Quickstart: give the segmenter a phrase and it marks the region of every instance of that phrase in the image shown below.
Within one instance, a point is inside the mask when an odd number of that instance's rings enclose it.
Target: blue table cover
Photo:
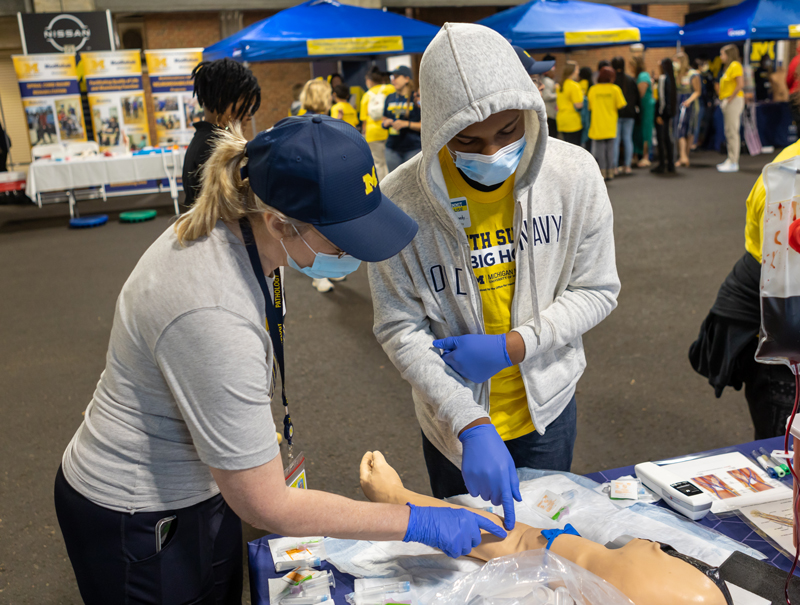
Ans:
[[[774,548],[737,516],[720,517],[710,512],[699,523],[722,533],[766,555],[766,561],[788,573],[792,562]],[[251,542],[248,545],[251,596],[253,605],[269,605],[268,579],[282,576],[289,572],[275,572],[273,560],[268,545],[268,540],[279,536],[272,534]],[[333,571],[336,581],[336,588],[332,591],[333,601],[336,605],[346,605],[345,596],[354,590],[355,577],[340,572],[327,562],[323,562],[321,569]],[[752,450],[763,447],[769,451],[783,447],[783,437],[778,437],[705,452],[701,454],[712,455],[736,449],[749,457]],[[607,482],[625,475],[634,475],[634,465],[589,474],[585,476],[599,483]],[[800,569],[794,574],[800,576]],[[662,501],[658,505],[665,506]]]
[[[766,555],[766,561],[787,572],[791,569],[792,562],[779,552],[739,517],[734,515],[722,517],[710,513],[697,522],[700,524],[720,532]],[[710,450],[701,454],[712,455],[733,449],[737,450],[749,458],[752,451],[762,447],[769,451],[783,448],[783,436],[759,441],[755,441],[719,450]],[[602,483],[627,475],[635,476],[633,465],[610,470],[593,473],[586,475],[590,479]],[[661,500],[658,505],[668,508]],[[785,479],[786,485],[791,485],[791,481]],[[800,568],[794,574],[800,577]]]

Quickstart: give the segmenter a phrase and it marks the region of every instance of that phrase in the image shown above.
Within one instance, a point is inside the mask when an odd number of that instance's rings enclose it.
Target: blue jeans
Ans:
[[[576,400],[574,396],[557,419],[547,426],[546,435],[541,435],[536,431],[505,443],[517,468],[527,468],[563,471],[569,471],[572,463],[574,445],[577,433],[577,425]],[[422,434],[423,452],[434,497],[441,499],[468,493],[461,470],[451,462]]]
[[[389,173],[393,172],[398,167],[422,151],[419,149],[408,151],[397,151],[387,146],[385,150],[386,165]]]
[[[620,146],[621,140],[624,145],[624,167],[630,167],[632,162],[633,148],[633,131],[635,123],[635,118],[618,118],[617,135],[614,144],[613,157],[614,169],[618,166]]]

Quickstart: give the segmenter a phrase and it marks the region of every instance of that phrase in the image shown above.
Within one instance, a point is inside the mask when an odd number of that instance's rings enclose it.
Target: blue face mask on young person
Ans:
[[[476,153],[466,153],[455,151],[455,165],[470,179],[486,186],[492,186],[503,182],[515,172],[520,162],[525,149],[526,141],[524,136],[517,141],[500,149],[494,154],[490,156]]]
[[[361,261],[349,255],[345,255],[341,256],[316,252],[305,240],[296,228],[293,226],[299,237],[312,252],[316,256],[313,264],[309,267],[300,267],[287,251],[281,238],[281,244],[287,256],[287,260],[290,267],[314,279],[320,279],[324,278],[333,279],[342,278],[356,271],[360,265]]]

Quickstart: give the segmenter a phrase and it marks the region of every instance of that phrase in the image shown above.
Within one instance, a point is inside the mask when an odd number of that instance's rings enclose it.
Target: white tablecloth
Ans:
[[[181,176],[185,149],[145,155],[101,156],[63,161],[49,160],[37,160],[30,165],[27,182],[26,193],[31,199],[35,199],[38,193],[54,191],[67,191],[95,186],[121,184],[139,181],[165,179],[173,180]]]

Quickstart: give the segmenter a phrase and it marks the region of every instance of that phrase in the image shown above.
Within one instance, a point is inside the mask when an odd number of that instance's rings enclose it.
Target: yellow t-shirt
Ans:
[[[762,176],[759,176],[748,197],[746,203],[745,248],[760,264],[762,257],[763,218],[766,194]],[[773,162],[781,162],[800,155],[800,140],[785,148]]]
[[[480,289],[486,334],[504,334],[511,330],[511,306],[515,289],[515,270],[513,225],[515,202],[513,194],[515,179],[513,174],[494,192],[480,192],[469,186],[459,173],[446,146],[438,154],[450,200],[470,243],[472,268]],[[535,430],[528,407],[527,395],[518,365],[514,365],[491,377],[490,417],[501,438],[506,441],[531,433]]]
[[[578,83],[568,78],[558,89],[557,96],[557,112],[556,119],[558,131],[570,133],[582,130],[582,123],[579,111],[575,109],[575,104],[583,102],[584,96]]]
[[[347,102],[337,102],[331,107],[330,116],[338,119],[340,110],[343,114],[342,120],[357,128],[359,121],[355,108]]]
[[[387,139],[389,134],[387,129],[382,128],[382,120],[373,120],[369,118],[368,111],[369,101],[375,93],[381,93],[387,97],[395,92],[394,86],[389,84],[385,85],[380,85],[370,88],[362,98],[360,106],[360,120],[366,124],[365,134],[365,138],[368,143],[378,141],[383,141]]]
[[[588,137],[593,140],[616,139],[618,118],[618,110],[626,106],[625,98],[620,87],[612,83],[600,83],[590,87],[588,94],[588,101],[591,114],[590,127]]]
[[[589,81],[585,79],[578,81],[579,86],[584,97],[586,97],[588,89],[589,89]]]
[[[719,82],[719,99],[721,100],[731,96],[736,87],[736,78],[743,75],[743,69],[741,64],[737,61],[732,61],[728,67]],[[737,97],[743,97],[744,95],[742,89],[737,93]]]

